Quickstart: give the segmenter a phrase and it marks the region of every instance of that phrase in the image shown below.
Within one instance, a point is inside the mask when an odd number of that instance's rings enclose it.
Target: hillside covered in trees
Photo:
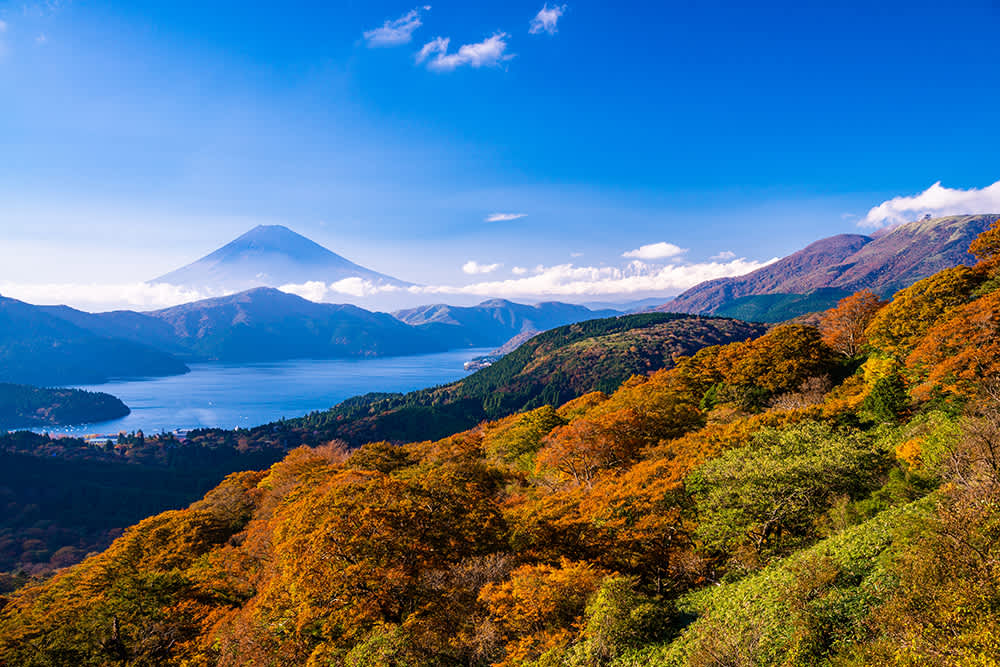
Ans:
[[[731,319],[664,313],[648,313],[592,320],[559,327],[533,337],[495,363],[466,378],[444,386],[401,394],[370,394],[345,401],[334,408],[287,422],[291,427],[316,431],[354,445],[377,440],[403,441],[439,438],[473,426],[485,419],[492,419],[545,405],[556,406],[591,391],[612,391],[632,375],[643,375],[674,365],[675,360],[707,346],[756,338],[766,332],[766,326]]]
[[[612,392],[593,391],[554,408],[547,405],[486,422],[444,438],[397,445],[377,441],[351,451],[337,443],[298,448],[266,470],[233,474],[191,507],[150,517],[131,528],[106,551],[0,601],[0,661],[7,664],[246,665],[629,665],[994,664],[999,657],[1000,547],[1000,223],[971,244],[979,264],[944,270],[897,293],[889,304],[868,291],[852,295],[822,317],[819,328],[784,324],[753,340],[706,347],[667,369],[628,379]]]
[[[0,383],[0,430],[18,427],[81,424],[115,419],[129,414],[130,410],[120,399],[105,393],[70,389],[53,389],[5,383]]]
[[[269,466],[292,448],[343,439],[360,444],[369,440],[391,439],[400,442],[439,437],[477,425],[488,414],[495,419],[531,406],[554,405],[637,374],[649,373],[674,363],[674,357],[714,343],[742,340],[763,333],[763,327],[725,319],[653,314],[587,322],[554,330],[498,364],[453,385],[406,395],[378,395],[352,399],[327,412],[248,429],[192,431],[184,441],[167,434],[123,434],[105,443],[89,444],[77,438],[55,438],[29,433],[0,434],[0,571],[40,575],[79,561],[88,552],[105,548],[123,528],[153,513],[185,506],[208,491],[231,472]],[[586,365],[574,364],[571,349],[598,361]],[[496,403],[493,396],[507,397]]]

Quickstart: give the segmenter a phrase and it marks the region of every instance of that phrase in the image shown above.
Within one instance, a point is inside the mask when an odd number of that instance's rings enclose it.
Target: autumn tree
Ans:
[[[523,664],[551,650],[567,646],[575,639],[589,598],[597,590],[607,573],[584,562],[573,562],[563,558],[558,567],[546,565],[526,565],[513,571],[510,580],[500,584],[489,584],[483,590],[479,598],[488,610],[490,623],[507,643],[502,660],[494,664],[507,665]]]
[[[992,223],[992,225],[973,240],[969,248],[969,252],[975,256],[981,263],[989,267],[996,267],[1000,262],[1000,218]]]
[[[997,377],[1000,372],[1000,292],[993,292],[951,312],[950,316],[930,329],[917,347],[906,360],[907,367],[923,381],[913,390],[919,398],[926,398],[936,389],[966,397],[974,395],[985,380]]]
[[[635,461],[643,445],[647,442],[646,435],[649,431],[647,415],[634,409],[624,408],[616,411],[592,417],[579,417],[567,425],[558,427],[544,441],[544,447],[538,452],[537,461],[539,471],[553,467],[578,484],[590,485],[601,470],[623,467]]]
[[[886,303],[870,290],[864,289],[840,300],[836,307],[825,312],[820,318],[819,327],[823,342],[846,357],[855,357],[868,342],[865,330],[877,313]]]
[[[776,395],[799,389],[807,379],[829,374],[836,364],[835,353],[820,338],[819,332],[815,328],[801,325],[782,325],[756,340],[723,346],[715,356],[714,362],[721,385],[717,389],[718,399],[723,402],[731,401],[748,410],[757,410],[765,406]]]
[[[556,427],[565,424],[565,420],[561,418],[551,406],[545,405],[535,410],[513,416],[485,425],[483,429],[483,449],[490,458],[508,464],[514,464],[526,469],[532,456],[542,446],[542,439]]]
[[[957,266],[937,273],[897,292],[889,304],[877,312],[865,333],[871,345],[892,358],[902,360],[914,349],[926,332],[938,322],[946,317],[951,310],[971,301],[973,291],[983,282],[984,277],[981,271],[965,266]]]

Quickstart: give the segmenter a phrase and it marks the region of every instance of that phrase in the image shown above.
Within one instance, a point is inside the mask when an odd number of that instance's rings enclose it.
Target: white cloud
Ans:
[[[6,282],[0,284],[0,294],[37,305],[71,305],[78,308],[91,311],[123,308],[143,310],[162,308],[207,298],[224,295],[228,292],[215,292],[191,289],[164,283],[82,284],[60,283],[36,284],[18,284]]]
[[[550,9],[546,3],[536,16],[531,20],[529,30],[530,34],[538,34],[542,32],[546,32],[551,35],[557,33],[557,23],[561,16],[565,13],[566,5],[555,6]]]
[[[378,294],[403,291],[401,287],[386,283],[377,283],[358,277],[351,277],[327,284],[320,281],[310,281],[300,284],[287,284],[279,287],[280,290],[287,293],[294,294],[311,301],[319,302],[345,295],[358,298],[373,296]]]
[[[485,219],[486,222],[491,222],[510,221],[526,217],[527,214],[521,213],[495,213],[488,215]]]
[[[935,183],[923,192],[913,196],[901,196],[886,201],[870,209],[866,216],[859,222],[859,226],[877,228],[916,220],[929,215],[936,217],[954,215],[1000,212],[1000,180],[982,189],[973,188],[968,190],[953,189],[941,186],[940,182]]]
[[[511,59],[514,55],[504,54],[508,45],[506,40],[510,37],[505,33],[499,32],[479,43],[462,45],[456,53],[448,53],[450,39],[438,37],[424,45],[415,57],[418,64],[427,62],[427,69],[438,71],[450,71],[465,65],[475,68],[487,66],[497,66],[501,62]]]
[[[363,35],[369,47],[381,47],[396,46],[409,43],[415,30],[422,25],[419,9],[413,9],[402,16],[392,21],[388,20],[380,27],[364,32]],[[423,10],[429,10],[431,6],[424,6]]]
[[[673,244],[664,242],[660,242],[641,246],[642,247],[623,253],[623,257],[649,260],[666,258],[679,256],[687,251]]]
[[[672,296],[701,282],[721,277],[743,275],[775,261],[760,262],[739,258],[729,260],[695,263],[651,264],[637,259],[621,267],[597,266],[576,266],[571,263],[530,268],[515,266],[509,279],[485,280],[466,285],[417,285],[402,287],[387,283],[378,283],[355,277],[327,284],[319,281],[283,285],[278,289],[317,302],[342,302],[346,299],[368,299],[386,295],[394,299],[418,299],[452,295],[459,296],[519,298],[589,298],[599,296]],[[141,310],[161,308],[231,293],[188,289],[168,284],[131,283],[125,284],[17,284],[0,282],[0,294],[37,304],[66,304],[92,311],[126,308]],[[502,264],[483,265],[471,260],[462,267],[468,275],[482,275],[496,271]]]
[[[2,33],[6,32],[7,28],[7,24],[4,20],[0,20],[0,33]]]
[[[711,260],[730,260],[736,258],[736,254],[732,251],[726,250],[727,251],[722,251],[710,257]]]
[[[499,269],[502,265],[498,263],[492,264],[481,264],[471,259],[462,266],[462,271],[467,274],[473,275],[478,274],[484,274],[491,273]]]
[[[460,294],[501,297],[580,297],[653,293],[665,296],[678,293],[704,281],[722,277],[742,275],[774,262],[776,258],[761,263],[740,258],[725,262],[713,262],[656,266],[635,260],[624,267],[579,267],[569,264],[538,268],[532,276],[485,282],[462,286],[416,286],[408,289],[412,293]]]

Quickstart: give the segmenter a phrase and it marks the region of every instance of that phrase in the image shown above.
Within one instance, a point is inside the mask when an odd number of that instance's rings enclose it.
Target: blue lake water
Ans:
[[[200,427],[249,427],[328,408],[347,398],[369,392],[404,392],[450,382],[468,375],[463,369],[463,362],[491,351],[473,348],[434,354],[359,360],[299,360],[241,365],[215,363],[191,364],[191,372],[181,376],[80,386],[84,389],[109,393],[122,399],[133,412],[122,419],[80,426],[39,429],[56,434],[113,434],[123,431],[141,430],[147,434]]]

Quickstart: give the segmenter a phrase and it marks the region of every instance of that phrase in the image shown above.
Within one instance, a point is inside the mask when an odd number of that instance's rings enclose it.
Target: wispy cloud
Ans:
[[[364,32],[363,35],[369,47],[381,47],[396,46],[408,43],[412,40],[413,33],[422,25],[421,18],[421,9],[414,9],[394,20],[388,20],[380,27]],[[431,9],[430,5],[422,7],[422,11],[426,11]]]
[[[506,53],[508,35],[503,32],[499,32],[478,43],[461,45],[456,53],[448,53],[450,42],[449,38],[438,37],[424,45],[417,54],[416,59],[417,64],[425,63],[428,69],[436,71],[451,71],[462,66],[469,66],[474,68],[498,66],[502,62],[509,60],[515,56]]]
[[[877,228],[916,220],[929,215],[935,217],[953,215],[1000,212],[1000,180],[982,189],[973,188],[965,190],[942,187],[939,181],[917,195],[896,197],[873,207],[859,223],[859,226]]]
[[[687,249],[683,249],[673,244],[665,242],[659,242],[651,244],[644,245],[636,249],[625,252],[622,256],[628,258],[651,260],[675,257],[685,253]]]
[[[579,297],[645,294],[673,295],[704,281],[727,276],[743,275],[775,261],[759,262],[739,258],[726,262],[712,262],[658,266],[636,261],[624,267],[578,267],[571,264],[537,267],[530,276],[458,286],[426,286],[409,288],[410,292],[505,297]]]
[[[565,298],[621,295],[630,296],[646,294],[669,297],[704,281],[722,277],[742,275],[774,262],[777,258],[762,262],[739,258],[724,262],[710,262],[687,264],[651,265],[640,261],[634,261],[623,267],[599,267],[564,264],[552,266],[538,266],[533,269],[514,267],[511,272],[518,277],[502,280],[483,281],[467,285],[417,285],[403,288],[389,285],[379,285],[360,279],[349,285],[342,281],[328,285],[321,283],[308,283],[298,286],[285,286],[280,289],[318,301],[335,301],[346,296],[370,296],[385,292],[406,293],[412,295],[441,295],[519,298]]]
[[[118,308],[126,308],[142,310],[166,307],[217,296],[224,296],[227,292],[190,289],[163,283],[152,284],[143,282],[112,284],[74,284],[68,283],[22,284],[6,282],[0,284],[0,294],[38,305],[69,305],[91,311]]]
[[[7,30],[8,25],[5,21],[1,20],[0,21],[0,34],[5,33]]]
[[[711,260],[730,260],[736,258],[736,253],[728,250],[724,250],[710,257]]]
[[[467,274],[473,275],[478,274],[486,274],[491,273],[499,269],[502,265],[498,263],[490,264],[480,264],[473,260],[468,260],[462,267],[462,271]]]
[[[485,219],[486,222],[491,222],[510,221],[526,217],[527,214],[523,213],[495,213],[488,215]]]
[[[288,284],[278,287],[281,291],[297,295],[309,300],[319,302],[326,300],[333,295],[345,295],[359,298],[373,296],[377,294],[403,291],[402,287],[386,283],[377,283],[358,277],[350,277],[329,284],[319,281],[310,281],[300,284]]]
[[[545,32],[551,35],[557,33],[557,24],[559,20],[564,14],[566,9],[566,5],[554,6],[550,9],[546,3],[538,13],[531,21],[529,27],[530,34],[537,34]]]

